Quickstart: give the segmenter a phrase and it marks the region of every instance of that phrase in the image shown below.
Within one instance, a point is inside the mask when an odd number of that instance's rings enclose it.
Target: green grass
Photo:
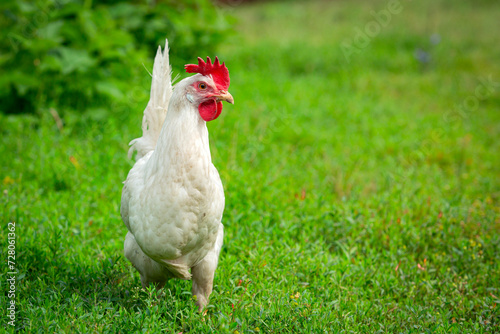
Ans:
[[[137,83],[131,83],[130,109],[115,111],[107,121],[65,113],[63,130],[59,130],[48,110],[39,116],[0,116],[2,139],[0,177],[2,259],[7,259],[7,222],[16,221],[16,307],[16,328],[35,333],[61,332],[272,333],[366,332],[441,333],[500,332],[500,135],[500,45],[498,41],[500,6],[494,2],[402,2],[403,10],[360,52],[347,61],[339,45],[373,19],[369,11],[387,9],[386,1],[353,1],[282,3],[274,2],[235,7],[230,13],[238,18],[238,33],[218,53],[230,68],[235,106],[226,106],[220,119],[209,124],[213,160],[222,177],[226,193],[225,240],[207,315],[199,315],[191,296],[191,282],[171,280],[162,291],[141,290],[139,276],[121,253],[126,229],[118,215],[122,182],[133,163],[126,159],[127,142],[140,135],[141,113],[148,99],[147,74]],[[495,83],[461,117],[456,106],[474,102],[475,91],[488,76]],[[430,63],[420,63],[414,56],[419,47],[431,55]],[[8,268],[5,262],[0,281],[5,291]],[[429,39],[434,32],[440,34],[441,42],[433,46]],[[2,327],[7,329],[6,307],[2,307]],[[151,46],[151,58],[144,63],[150,69],[156,46]],[[10,300],[3,293],[1,306]]]

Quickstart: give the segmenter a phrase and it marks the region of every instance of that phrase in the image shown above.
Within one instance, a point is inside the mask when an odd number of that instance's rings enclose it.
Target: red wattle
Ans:
[[[198,108],[200,115],[202,119],[208,122],[214,120],[220,116],[223,106],[222,102],[216,102],[215,100],[211,100],[201,103]]]

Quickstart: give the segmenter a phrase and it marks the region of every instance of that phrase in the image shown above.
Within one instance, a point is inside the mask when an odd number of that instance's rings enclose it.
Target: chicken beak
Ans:
[[[226,91],[219,91],[219,95],[217,95],[217,99],[221,101],[225,101],[229,103],[234,104],[234,99],[230,93]]]

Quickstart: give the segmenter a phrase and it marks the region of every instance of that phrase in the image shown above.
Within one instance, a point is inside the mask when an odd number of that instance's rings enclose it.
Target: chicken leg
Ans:
[[[215,271],[217,267],[218,261],[223,239],[223,225],[220,224],[216,241],[214,247],[205,257],[202,261],[195,266],[191,268],[192,279],[193,283],[192,288],[192,293],[196,298],[196,303],[198,306],[200,311],[207,305],[209,297],[213,288],[213,282]]]

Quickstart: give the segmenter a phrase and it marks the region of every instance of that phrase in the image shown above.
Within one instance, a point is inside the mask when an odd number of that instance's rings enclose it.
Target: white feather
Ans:
[[[149,152],[154,150],[163,124],[165,119],[169,103],[172,93],[172,81],[171,77],[172,71],[169,61],[169,55],[168,40],[166,40],[164,49],[162,54],[161,46],[159,46],[154,62],[150,95],[150,99],[144,112],[142,123],[142,129],[143,133],[142,137],[133,140],[128,144],[131,146],[128,153],[130,159],[136,150],[137,152],[136,160],[138,160]]]

